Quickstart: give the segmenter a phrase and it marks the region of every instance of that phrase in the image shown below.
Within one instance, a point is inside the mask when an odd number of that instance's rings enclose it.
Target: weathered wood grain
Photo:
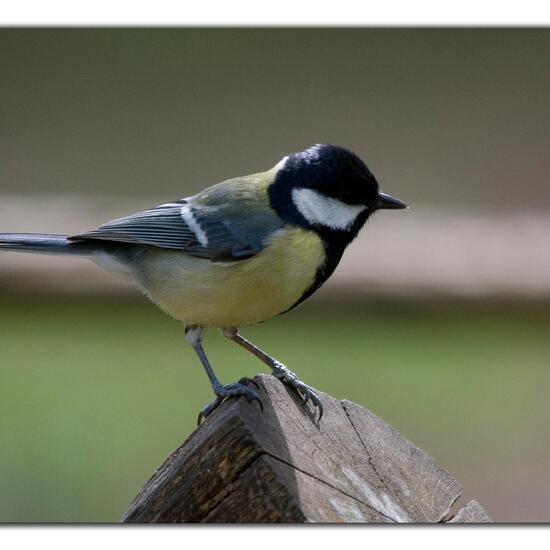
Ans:
[[[492,521],[477,501],[471,500],[452,517],[449,521],[449,523],[491,523]]]
[[[309,407],[303,407],[295,394],[275,378],[263,375],[256,378],[264,408],[261,414],[257,405],[243,399],[226,401],[163,463],[133,501],[122,521],[129,522],[243,522],[254,523],[277,522],[346,522],[379,523],[440,522],[450,515],[451,507],[461,494],[459,483],[441,466],[369,411],[349,401],[340,401],[320,392],[325,410],[322,421],[318,423]],[[490,520],[477,503],[468,503],[452,520],[458,522]]]

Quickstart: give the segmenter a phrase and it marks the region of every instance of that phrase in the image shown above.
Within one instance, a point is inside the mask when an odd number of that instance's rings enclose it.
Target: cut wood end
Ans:
[[[459,510],[455,516],[448,520],[448,523],[492,523],[491,519],[476,500],[472,500]]]
[[[434,523],[443,521],[462,492],[459,483],[426,453],[415,446],[375,415],[357,404],[337,399],[318,391],[325,410],[322,420],[318,423],[314,408],[303,404],[295,392],[270,375],[260,375],[255,378],[259,385],[259,395],[264,405],[264,413],[259,412],[257,404],[241,399],[228,399],[165,460],[134,500],[123,518],[124,522],[209,522],[242,523],[298,522],[363,523]],[[470,502],[452,518],[452,522],[464,522],[487,515],[479,505],[474,510]]]

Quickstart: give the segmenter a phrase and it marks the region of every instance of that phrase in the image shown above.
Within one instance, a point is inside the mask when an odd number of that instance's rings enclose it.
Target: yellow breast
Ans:
[[[136,281],[146,294],[167,313],[184,323],[220,327],[241,326],[261,322],[287,310],[297,302],[314,281],[318,268],[323,265],[325,258],[322,241],[315,233],[298,228],[283,229],[272,236],[268,245],[261,253],[249,259],[230,263],[217,263],[180,252],[152,248],[144,255]]]

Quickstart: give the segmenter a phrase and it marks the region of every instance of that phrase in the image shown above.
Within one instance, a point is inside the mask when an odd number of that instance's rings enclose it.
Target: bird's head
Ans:
[[[364,162],[352,152],[340,146],[324,144],[317,144],[303,151],[291,154],[281,160],[274,168],[276,172],[274,181],[269,190],[270,199],[273,207],[285,221],[316,231],[326,239],[337,239],[349,243],[355,237],[370,215],[381,209],[401,209],[407,206],[400,200],[380,192],[377,181]]]

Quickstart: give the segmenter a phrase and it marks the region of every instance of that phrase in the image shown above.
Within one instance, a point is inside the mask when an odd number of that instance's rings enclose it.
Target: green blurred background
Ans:
[[[384,188],[414,206],[408,213],[392,213],[374,220],[351,253],[355,261],[341,268],[355,283],[329,286],[297,310],[242,332],[298,372],[305,381],[328,393],[367,406],[448,468],[464,486],[464,501],[475,497],[497,521],[548,521],[550,517],[550,370],[550,253],[547,212],[550,205],[550,33],[544,29],[196,29],[0,29],[0,231],[79,232],[119,214],[187,195],[227,177],[265,169],[293,150],[328,141],[348,146],[366,159]],[[212,398],[207,379],[184,339],[182,326],[90,264],[0,253],[0,522],[116,522],[155,467],[194,429],[197,411]],[[212,332],[205,344],[220,377],[227,382],[262,371],[262,365]],[[458,273],[473,273],[489,257],[483,292],[464,284]],[[437,233],[401,230],[404,218],[419,224],[437,221]],[[471,226],[472,215],[487,222],[445,248],[445,238]],[[515,284],[498,285],[505,270]],[[510,263],[491,272],[502,258]],[[444,247],[433,248],[439,235]],[[406,286],[416,276],[418,286]]]

